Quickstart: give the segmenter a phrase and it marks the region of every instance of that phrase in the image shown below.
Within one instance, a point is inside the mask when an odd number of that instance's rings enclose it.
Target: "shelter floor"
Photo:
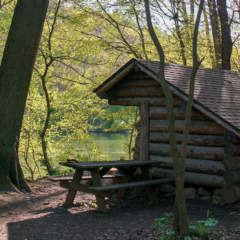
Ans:
[[[52,182],[46,179],[43,179],[30,184],[33,192],[30,194],[6,193],[0,193],[0,240],[22,240],[26,239],[31,240],[70,240],[118,240],[122,239],[129,240],[154,240],[157,232],[154,226],[154,219],[161,217],[164,213],[172,211],[173,202],[163,198],[158,206],[151,206],[141,198],[130,199],[118,202],[109,212],[105,214],[97,212],[95,206],[95,197],[91,194],[78,194],[76,198],[76,205],[68,210],[62,207],[66,195],[66,191],[59,187],[58,183]],[[187,202],[188,210],[191,219],[205,219],[207,210],[211,211],[213,216],[219,221],[219,231],[224,231],[226,239],[236,240],[240,238],[240,203],[227,206],[219,206],[203,201],[192,200]]]

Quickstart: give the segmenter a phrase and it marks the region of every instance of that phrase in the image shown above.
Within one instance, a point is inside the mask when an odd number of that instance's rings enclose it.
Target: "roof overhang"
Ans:
[[[115,85],[123,78],[133,69],[137,62],[136,59],[131,59],[131,60],[121,67],[119,70],[106,80],[98,87],[92,92],[94,92],[101,98],[107,98],[106,92],[112,88]]]
[[[143,72],[155,80],[160,84],[161,84],[161,80],[159,79],[158,75],[149,68],[135,59],[133,58],[128,62],[120,68],[120,69],[93,91],[94,92],[101,98],[107,98],[107,96],[106,92],[109,90],[116,84],[131,71],[135,67],[137,67]],[[207,108],[202,104],[196,100],[194,100],[193,103],[193,107],[216,122],[223,127],[227,129],[235,134],[239,137],[240,137],[240,130],[237,128],[233,126],[218,115],[213,112]],[[176,95],[187,102],[188,100],[188,95],[178,88],[166,80],[167,83],[171,91]]]

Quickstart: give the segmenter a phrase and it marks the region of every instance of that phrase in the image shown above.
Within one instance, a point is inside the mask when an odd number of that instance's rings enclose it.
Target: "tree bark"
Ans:
[[[0,190],[7,190],[22,189],[29,190],[24,180],[23,174],[19,162],[17,154],[18,144],[24,111],[34,64],[39,44],[48,5],[48,0],[38,1],[40,0],[18,0],[14,13],[3,55],[0,71],[0,133]]]
[[[220,69],[221,69],[221,41],[219,25],[218,15],[216,7],[216,1],[214,0],[208,0],[208,6],[209,10],[212,33],[214,45],[215,55],[216,63],[215,68]]]
[[[53,175],[54,172],[49,160],[47,150],[47,148],[46,133],[49,126],[51,110],[50,100],[49,95],[46,84],[46,78],[45,80],[46,74],[44,74],[41,78],[42,85],[46,101],[46,117],[44,122],[44,126],[43,128],[40,136],[42,145],[42,149],[44,160],[44,164],[46,167],[47,171],[49,175]],[[47,71],[46,72],[47,74]]]
[[[174,120],[173,96],[166,82],[164,69],[165,65],[165,57],[164,52],[162,46],[159,41],[152,25],[150,9],[148,0],[145,0],[145,7],[146,15],[147,19],[148,29],[157,51],[159,56],[160,62],[159,66],[160,68],[158,76],[159,78],[159,82],[163,90],[165,96],[168,115],[168,126],[169,140],[171,148],[171,156],[173,160],[174,166],[174,173],[176,185],[176,197],[175,202],[174,221],[174,229],[179,233],[181,237],[189,235],[189,231],[187,211],[185,203],[184,193],[183,189],[184,183],[184,174],[182,177],[181,174],[184,173],[185,166],[181,167],[182,168],[177,169],[177,163],[179,156],[178,149],[176,143],[176,131],[175,127]]]
[[[230,23],[227,21],[229,20],[228,15],[226,3],[226,0],[217,0],[217,4],[218,10],[219,15],[221,24],[221,41],[222,39],[221,48],[222,68],[223,69],[231,70],[231,64],[232,44],[231,34]]]
[[[158,75],[159,79],[158,82],[160,83],[164,93],[166,100],[168,120],[168,128],[170,148],[171,152],[171,156],[173,160],[175,182],[176,184],[176,195],[174,209],[174,230],[179,233],[180,237],[189,236],[190,231],[189,230],[187,210],[185,201],[184,190],[184,182],[185,162],[189,131],[190,131],[191,115],[193,101],[194,91],[194,87],[195,77],[198,69],[201,63],[198,59],[197,50],[197,46],[198,32],[200,20],[204,2],[204,0],[201,0],[194,28],[193,37],[192,51],[193,59],[193,65],[189,89],[189,94],[185,118],[186,119],[183,134],[183,142],[179,151],[176,142],[176,130],[174,118],[173,97],[165,78],[165,74],[164,70],[165,64],[165,57],[163,49],[161,44],[157,37],[152,24],[151,17],[150,9],[148,0],[145,0],[145,9],[147,20],[148,29],[150,34],[158,53],[160,61],[159,68],[160,69]]]
[[[214,56],[213,48],[210,36],[209,24],[206,8],[206,3],[203,10],[204,21],[205,27],[206,36],[207,44],[209,51],[209,53],[211,61],[212,68],[216,68],[216,62]]]
[[[49,32],[47,41],[48,45],[47,50],[48,48],[48,51],[46,55],[40,47],[40,51],[42,56],[44,60],[45,66],[44,71],[41,75],[40,71],[35,68],[35,70],[38,74],[41,80],[41,82],[46,102],[46,115],[43,128],[41,133],[40,135],[42,148],[43,156],[43,162],[46,168],[49,175],[53,175],[54,174],[54,170],[51,165],[48,155],[47,149],[47,145],[46,134],[50,123],[51,115],[51,103],[49,94],[47,86],[47,77],[50,66],[54,63],[55,59],[52,55],[52,38],[57,20],[57,18],[61,3],[61,0],[58,0],[55,10],[54,15],[53,21]]]
[[[178,16],[180,11],[179,8],[179,3],[175,4],[177,3],[174,1],[172,1],[173,7],[175,11],[175,16],[173,16],[174,21],[175,25],[176,32],[178,43],[179,41],[180,49],[180,55],[182,59],[182,63],[183,65],[187,65],[186,50],[183,37],[183,34],[182,34],[179,22],[179,20]]]

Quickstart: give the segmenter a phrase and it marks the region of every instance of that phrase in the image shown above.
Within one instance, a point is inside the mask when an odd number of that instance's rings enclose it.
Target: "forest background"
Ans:
[[[19,144],[19,158],[26,177],[32,180],[47,174],[68,174],[67,170],[60,169],[58,163],[68,158],[75,158],[81,160],[108,160],[110,155],[104,155],[94,142],[90,132],[97,131],[129,131],[129,142],[126,147],[129,159],[134,142],[134,126],[138,118],[137,108],[114,106],[109,106],[106,101],[99,99],[92,91],[96,87],[132,57],[150,60],[159,60],[147,29],[143,0],[123,0],[107,1],[93,0],[89,1],[71,0],[51,0],[49,6],[29,92]],[[151,1],[155,29],[165,50],[166,62],[187,65],[191,65],[192,43],[194,19],[198,8],[198,1],[190,0]],[[201,67],[218,69],[222,68],[221,57],[221,36],[224,30],[219,19],[216,0],[208,0],[205,4],[201,21],[198,44],[200,58],[205,57]],[[240,15],[240,0],[231,0],[227,2],[228,20],[232,44],[231,67],[233,71],[240,71],[240,33],[239,29]],[[16,2],[15,0],[0,1],[1,32],[0,55],[2,56],[4,47]]]

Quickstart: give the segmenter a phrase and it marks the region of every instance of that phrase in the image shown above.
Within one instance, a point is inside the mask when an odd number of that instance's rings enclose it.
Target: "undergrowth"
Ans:
[[[215,239],[221,240],[225,240],[225,236],[220,236],[218,232],[216,232],[215,227],[217,226],[218,222],[215,218],[211,217],[210,216],[210,212],[208,209],[207,213],[206,218],[205,220],[201,220],[191,221],[189,225],[190,232],[190,236],[186,236],[182,239],[187,240],[217,240]],[[156,240],[179,240],[181,239],[179,235],[172,229],[172,220],[173,218],[172,213],[165,213],[163,217],[155,219],[155,226],[157,230],[157,236]]]

